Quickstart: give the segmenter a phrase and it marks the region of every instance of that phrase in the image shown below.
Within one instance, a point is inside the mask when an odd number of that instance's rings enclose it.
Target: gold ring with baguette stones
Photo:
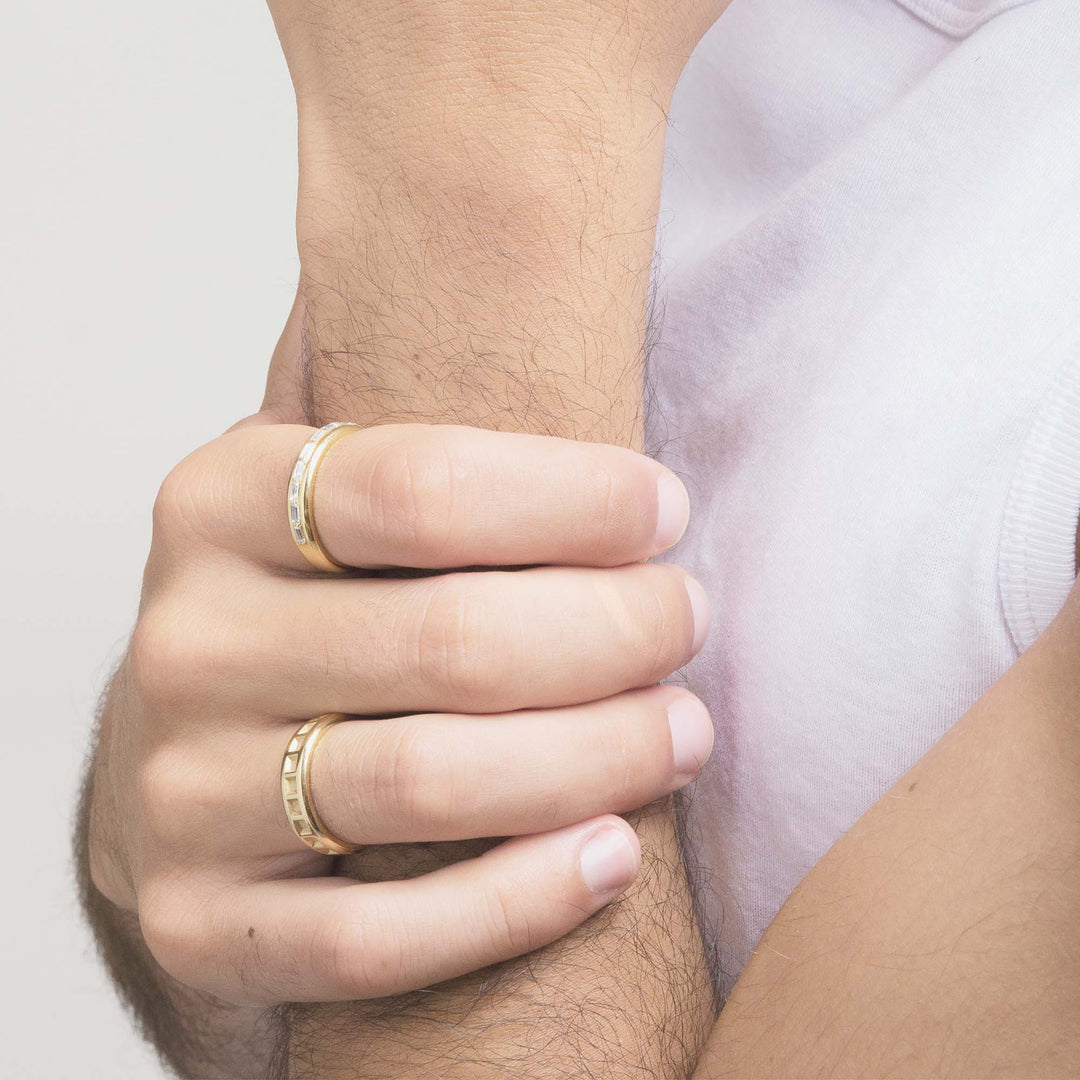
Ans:
[[[331,726],[349,718],[339,713],[327,713],[305,722],[295,733],[288,744],[283,758],[281,770],[281,789],[286,813],[290,826],[301,841],[318,853],[328,855],[343,855],[358,851],[360,846],[341,841],[327,830],[316,809],[310,786],[310,772],[313,753],[322,736]]]
[[[315,523],[314,508],[315,483],[319,466],[331,446],[344,436],[361,429],[360,425],[335,421],[320,428],[312,434],[299,453],[289,481],[287,504],[289,527],[294,541],[301,554],[314,569],[328,573],[344,573],[352,569],[332,558],[321,544]]]

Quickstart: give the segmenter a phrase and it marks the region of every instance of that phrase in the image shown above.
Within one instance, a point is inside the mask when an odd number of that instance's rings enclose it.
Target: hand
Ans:
[[[139,619],[105,711],[91,810],[90,859],[94,884],[115,904],[138,911],[146,943],[165,970],[184,983],[242,1003],[382,997],[437,982],[537,948],[563,935],[625,889],[638,870],[637,838],[616,814],[646,804],[692,780],[711,749],[711,724],[703,706],[684,690],[654,686],[700,649],[709,617],[700,587],[676,567],[640,562],[673,544],[686,525],[686,493],[671,473],[623,448],[457,427],[382,426],[351,434],[332,447],[319,472],[316,512],[322,541],[336,560],[361,569],[530,566],[512,573],[489,570],[406,578],[369,575],[330,579],[312,574],[291,540],[283,504],[289,473],[311,429],[252,419],[192,454],[169,475],[159,494]],[[280,759],[290,736],[303,720],[331,711],[362,717],[330,728],[313,758],[312,791],[332,834],[361,845],[517,835],[482,856],[412,880],[361,884],[332,876],[334,861],[305,849],[289,829],[279,794]]]

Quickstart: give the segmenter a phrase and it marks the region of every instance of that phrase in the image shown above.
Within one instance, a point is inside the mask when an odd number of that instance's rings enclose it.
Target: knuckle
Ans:
[[[250,446],[239,433],[229,433],[194,450],[171,469],[159,486],[154,502],[152,519],[154,547],[176,556],[186,556],[193,545],[200,544],[212,548],[220,545],[222,527],[231,521],[239,487],[252,484],[252,458]]]
[[[594,560],[601,566],[617,560],[627,552],[627,539],[641,531],[642,514],[631,493],[608,469],[596,468],[589,473],[586,479],[587,497],[587,520],[592,538]]]
[[[185,754],[173,747],[158,747],[141,762],[137,777],[138,801],[142,816],[142,827],[148,839],[157,846],[167,847],[191,834],[191,816],[201,808],[206,809],[212,800],[204,779]]]
[[[160,602],[145,611],[136,625],[128,648],[127,669],[131,683],[140,700],[152,708],[159,705],[166,708],[173,707],[183,698],[188,680],[186,664],[181,654],[186,650],[180,643],[180,636],[164,604]]]
[[[473,706],[493,707],[502,687],[503,672],[510,667],[505,657],[512,644],[506,637],[495,633],[495,615],[484,590],[467,575],[454,575],[431,580],[429,598],[419,614],[415,637],[417,654],[416,661],[423,678],[439,687],[445,693],[448,708]],[[496,654],[494,643],[498,636],[505,638],[501,643],[502,661]]]
[[[670,589],[665,582],[667,566],[659,564],[655,566],[633,566],[595,573],[592,577],[597,614],[597,626],[603,626],[604,639],[607,643],[605,673],[617,690],[656,683],[678,668],[683,661],[682,632],[671,611]]]
[[[142,935],[149,950],[165,971],[182,982],[194,986],[206,985],[207,930],[200,911],[190,898],[166,882],[146,882],[140,892],[138,911]]]
[[[477,798],[471,787],[468,759],[427,723],[408,720],[385,720],[363,725],[357,740],[341,744],[340,751],[317,758],[313,768],[326,771],[313,779],[325,802],[324,815],[339,826],[338,831],[364,842],[388,843],[460,839],[474,818]]]
[[[81,812],[86,814],[85,850],[86,868],[90,885],[107,900],[116,906],[125,910],[134,911],[137,901],[137,892],[132,867],[138,848],[125,833],[125,819],[114,792],[104,793],[99,785],[100,776],[96,770],[90,781],[89,805]]]
[[[160,485],[153,504],[153,530],[155,539],[168,541],[197,528],[203,517],[202,506],[205,496],[201,470],[198,466],[198,452],[184,459],[170,470]]]
[[[317,921],[313,926],[308,948],[309,962],[314,972],[321,974],[350,997],[360,1000],[389,995],[397,991],[403,983],[407,968],[406,945],[409,935],[399,913],[370,902],[365,907],[364,918],[357,918],[355,912],[349,912],[338,919]]]
[[[195,632],[178,610],[169,601],[159,600],[145,610],[135,627],[128,649],[127,667],[132,686],[141,701],[150,708],[165,711],[175,710],[190,698],[196,685],[214,659],[201,633]]]
[[[226,1002],[238,1005],[272,1004],[276,1001],[264,985],[263,968],[250,953],[240,953],[230,945],[221,917],[222,911],[228,900],[220,897],[212,900],[178,884],[175,877],[162,876],[145,882],[139,896],[138,916],[144,942],[158,964],[174,979],[192,988],[209,993]]]
[[[528,952],[543,943],[534,934],[529,917],[528,907],[520,891],[504,885],[494,884],[486,895],[484,922],[490,936],[491,946],[499,956],[517,956]]]
[[[622,624],[626,629],[639,669],[650,681],[657,681],[672,673],[682,663],[684,632],[672,609],[671,588],[672,575],[665,566],[650,566],[635,574],[622,618]]]
[[[448,838],[448,826],[458,815],[454,765],[445,745],[422,726],[384,719],[370,727],[354,753],[340,756],[328,765],[326,789],[335,793],[347,815],[349,831],[359,837],[374,836],[385,842],[412,840],[437,840]]]
[[[246,675],[261,658],[268,632],[253,631],[251,619],[245,625],[246,611],[221,602],[220,592],[216,604],[212,601],[213,583],[200,582],[195,593],[180,584],[158,593],[145,607],[132,633],[126,660],[127,675],[139,700],[151,710],[162,714],[177,713],[210,696],[236,696],[244,690]]]
[[[388,815],[397,821],[422,824],[431,839],[441,838],[456,815],[456,804],[460,801],[454,783],[455,770],[451,755],[438,739],[418,725],[409,725],[386,739],[374,780],[376,793],[381,790],[381,798],[376,797],[376,804],[383,806]],[[381,786],[378,778],[383,777]]]
[[[134,891],[130,877],[121,870],[118,860],[109,852],[97,844],[90,844],[87,854],[88,871],[91,884],[104,898],[117,907],[130,910],[133,904]]]
[[[446,438],[435,431],[410,427],[407,432],[377,451],[371,467],[368,493],[370,510],[382,532],[413,551],[418,565],[452,565],[461,546],[461,538],[456,527],[455,490],[462,478],[455,466],[451,449]]]
[[[640,793],[645,781],[652,773],[657,756],[652,745],[639,724],[624,722],[605,730],[595,755],[596,767],[595,786],[597,791],[606,792],[609,801],[620,802],[627,797]]]

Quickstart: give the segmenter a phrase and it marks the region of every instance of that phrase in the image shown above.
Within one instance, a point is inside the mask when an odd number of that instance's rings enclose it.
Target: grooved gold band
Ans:
[[[310,772],[312,755],[325,730],[348,717],[339,713],[328,713],[307,721],[295,732],[286,749],[281,767],[281,788],[286,814],[293,830],[301,841],[321,855],[343,855],[359,850],[359,846],[340,841],[328,832],[316,810],[310,787]]]
[[[360,429],[360,425],[336,422],[325,425],[313,433],[299,453],[289,481],[287,504],[290,531],[301,554],[314,569],[329,573],[343,573],[351,569],[332,558],[321,544],[315,524],[314,509],[314,491],[318,467],[331,446],[342,437]]]

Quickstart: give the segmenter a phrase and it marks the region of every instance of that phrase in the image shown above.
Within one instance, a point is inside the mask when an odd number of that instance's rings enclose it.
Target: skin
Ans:
[[[638,445],[648,267],[662,142],[658,123],[683,57],[719,7],[688,5],[685,25],[657,5],[527,5],[508,11],[477,3],[440,6],[273,4],[297,89],[301,121],[301,194],[297,226],[303,263],[302,300],[268,380],[268,408],[282,418],[453,421]],[[770,929],[715,1030],[698,1075],[1025,1075],[1057,1073],[1075,1046],[1071,1018],[1056,987],[1076,981],[1072,953],[1058,948],[1075,910],[1068,823],[1076,819],[1071,661],[1077,644],[1074,619],[1013,672],[817,868]],[[670,807],[661,803],[638,822],[646,871],[623,902],[581,930],[515,963],[389,1000],[288,1010],[283,1054],[293,1075],[663,1075],[688,1075],[711,1021],[711,1003]],[[349,863],[350,874],[368,881],[432,869],[473,849],[388,846]],[[243,1029],[204,998],[178,1004],[222,1041]],[[882,973],[913,941],[931,958],[902,980]],[[990,986],[1009,993],[1009,1016],[988,1000]],[[243,1047],[260,1055],[270,1040],[255,1031]]]
[[[306,364],[299,393],[309,418],[347,413],[364,424],[401,419],[460,423],[640,446],[642,359],[667,107],[685,57],[726,5],[700,0],[675,6],[649,0],[576,4],[546,0],[507,5],[484,0],[455,0],[437,5],[386,0],[359,5],[328,0],[273,0],[270,5],[296,89],[300,127],[300,171],[297,228],[301,258]]]
[[[1075,1075],[1080,1036],[1075,990],[1080,983],[1080,955],[1075,932],[1080,902],[1080,589],[1075,586],[1063,610],[1044,634],[917,765],[837,843],[798,888],[771,925],[728,1001],[696,1075],[703,1077],[1065,1077]]]
[[[603,812],[633,809],[688,783],[708,755],[713,730],[705,708],[684,690],[653,686],[701,646],[705,627],[696,620],[690,580],[676,568],[640,561],[673,541],[685,526],[686,497],[677,481],[649,460],[624,449],[458,427],[383,425],[350,434],[320,470],[315,501],[322,539],[337,560],[363,569],[473,567],[484,557],[529,570],[410,576],[313,577],[288,533],[280,502],[294,459],[312,429],[254,419],[199,450],[174,470],[160,491],[139,619],[105,709],[88,806],[88,872],[96,891],[116,908],[138,913],[140,938],[170,980],[240,1005],[393,995],[460,975],[558,939],[625,888],[639,869],[639,845],[626,823]],[[281,753],[298,719],[333,711],[357,717],[328,730],[313,763],[312,786],[326,824],[343,840],[372,845],[522,834],[476,858],[412,880],[357,884],[334,874],[335,862],[304,849],[286,824],[278,790]],[[672,715],[690,743],[672,744]]]
[[[976,971],[986,986],[1015,987],[1018,998],[1035,1003],[1016,1012],[1032,1020],[1028,1028],[998,1022],[991,1033],[987,1028],[998,1012],[992,1002],[971,995],[971,965],[967,970],[966,995],[958,992],[959,975],[946,973],[945,960],[961,941],[980,940],[975,929],[989,907],[1002,912],[1025,910],[1024,903],[1048,890],[1070,896],[1071,880],[1052,859],[1029,867],[1023,861],[1025,852],[1044,849],[1035,841],[1051,816],[1031,796],[1031,783],[1045,771],[1057,745],[1052,737],[1020,752],[1025,723],[1040,718],[1015,697],[1015,686],[1059,694],[1063,702],[1075,701],[1067,661],[1080,643],[1055,629],[1059,666],[1054,668],[1027,657],[1002,685],[994,687],[950,737],[918,766],[916,777],[905,779],[814,872],[771,929],[723,1015],[701,1067],[700,1075],[832,1075],[830,1069],[846,1070],[846,1075],[909,1074],[982,1075],[981,1069],[1016,1073],[1030,1066],[1052,1068],[1060,1059],[1059,1046],[1069,1051],[1072,1031],[1061,1008],[1039,1013],[1038,1002],[1051,1003],[1055,968],[1029,962],[1032,956],[1042,956],[1067,930],[1067,916],[1076,912],[1067,902],[1058,907],[1055,918],[1008,939],[1011,947],[982,951]],[[466,986],[467,1005],[455,1011],[449,994],[442,994],[443,1012],[417,1000],[403,1012],[392,1007],[377,1016],[329,1011],[308,1018],[296,1029],[298,1071],[321,1075],[336,1063],[346,1075],[390,1075],[401,1061],[404,1074],[419,1061],[449,1074],[476,1075],[486,1067],[496,1074],[512,1060],[521,1068],[521,1061],[512,1055],[546,1044],[552,1030],[565,1040],[572,1027],[560,1018],[568,1014],[588,1033],[585,1041],[595,1041],[596,1019],[568,1007],[566,991],[559,990],[518,997],[518,983],[497,982],[494,990],[477,979]],[[477,318],[496,343],[495,355],[515,355],[519,350],[518,327],[529,325],[515,306],[487,301],[477,313],[466,289],[444,284],[438,266],[473,248],[468,237],[487,236],[492,220],[504,221],[506,207],[544,205],[549,193],[534,201],[514,199],[524,185],[516,171],[515,146],[522,145],[521,159],[529,161],[528,144],[539,136],[514,116],[519,144],[509,132],[495,169],[480,171],[484,184],[481,220],[485,227],[470,232],[436,229],[434,271],[425,264],[420,275],[405,274],[405,295],[412,298],[415,281],[424,297],[433,292],[437,311],[449,310],[450,345],[435,344],[436,367],[428,367],[430,354],[425,348],[422,370],[410,355],[398,356],[390,371],[416,375],[416,382],[432,370],[453,380],[462,341],[470,339],[459,331]],[[357,286],[343,290],[349,304],[349,333],[313,331],[313,400],[333,402],[341,385],[357,392],[362,402],[386,406],[386,397],[376,384],[368,342],[385,342],[378,332],[384,318],[391,318],[401,281],[393,258],[368,260],[361,275],[346,267],[341,278]],[[608,1075],[684,1075],[693,1056],[657,1057],[652,1049],[669,1031],[663,1008],[666,993],[679,984],[681,959],[668,970],[668,990],[661,981],[646,984],[649,992],[631,1002],[607,985],[596,995],[580,985],[568,993],[586,994],[595,1012],[628,1008],[635,1011],[619,1029],[634,1051],[626,1055],[603,1038],[599,1059],[576,1059],[577,1044],[563,1057],[528,1057],[530,1075],[562,1075],[591,1066]],[[860,1042],[850,1032],[872,1027],[866,1023],[866,1001],[878,1001],[878,985],[866,980],[864,968],[881,976],[881,940],[889,941],[898,953],[905,947],[885,932],[891,927],[916,928],[912,913],[924,911],[925,895],[949,895],[943,916],[914,936],[916,941],[927,940],[942,966],[940,974],[931,962],[903,987],[888,984],[895,997],[881,1029],[879,1043]],[[460,179],[453,143],[448,151],[439,139],[440,129],[427,127],[421,117],[416,127],[440,153],[432,193],[422,183],[409,185],[407,197],[394,201],[402,186],[388,180],[391,201],[359,199],[365,250],[378,250],[386,219],[398,224],[397,208],[419,204],[419,217],[434,214],[441,224],[442,208],[467,205],[469,209],[451,220],[475,221],[458,183],[445,184],[443,176]],[[378,90],[371,92],[365,84],[363,94],[326,107],[336,118],[324,127],[340,134],[324,157],[344,165],[350,180],[369,171],[385,178],[393,168],[369,168],[370,157],[384,152],[381,128],[360,130],[334,111],[338,103],[347,115],[370,117],[372,99],[378,116]],[[568,290],[554,283],[574,279],[557,259],[547,259],[548,231],[517,217],[501,250],[511,254],[504,262],[495,260],[499,281],[524,279],[533,296],[537,290],[531,276],[539,264],[545,271],[543,295],[563,295]],[[484,421],[513,425],[524,412],[523,403],[533,401],[534,386],[522,397],[520,383],[507,375],[500,376],[474,354],[469,374],[482,373],[452,407],[483,408]],[[633,185],[607,180],[607,188],[652,198],[657,180],[659,142],[628,141],[619,167],[636,176]],[[968,880],[959,863],[961,848],[942,843],[957,831],[959,822],[965,822],[981,836],[985,877],[978,891],[964,891],[957,885]],[[605,259],[604,244],[594,239],[584,245],[591,275],[611,263],[644,269],[644,249],[651,246],[651,200],[643,213],[642,204],[620,209],[627,221],[647,219],[649,244],[642,243],[632,258]],[[885,884],[896,906],[880,904],[882,880],[873,873],[874,861],[852,855],[865,828],[875,851],[919,853],[913,860],[881,858],[896,868]],[[1076,791],[1065,768],[1052,792],[1062,850],[1070,851],[1068,825],[1076,817]],[[445,408],[438,391],[445,385],[440,377],[421,387],[409,382],[398,384],[402,399],[421,412]],[[572,307],[573,319],[553,340],[580,340],[581,328],[606,324],[606,311],[583,301]],[[577,431],[590,432],[597,414],[613,415],[601,393],[597,407],[570,409]],[[653,916],[653,930],[637,922],[632,944],[624,952],[649,948],[649,935],[665,941],[669,929]],[[404,327],[405,342],[431,344],[422,320],[394,322],[395,333]],[[1033,817],[1019,816],[1013,829],[1002,831],[1001,811],[1022,801],[1032,809]],[[1014,874],[1006,876],[994,859],[1026,866],[1016,896],[1007,896]],[[550,361],[546,338],[535,338],[530,356],[543,356],[553,369],[563,372],[558,348]],[[598,201],[581,206],[571,221],[586,236]],[[426,249],[427,232],[405,228],[404,250]],[[1009,757],[992,752],[997,745],[1010,745],[1026,767],[1009,773]],[[591,401],[589,385],[574,384],[574,393],[562,396],[574,404]],[[792,926],[814,929],[801,937],[802,950],[788,949]],[[930,985],[936,989],[933,1004],[919,1011],[916,1006]],[[617,959],[604,955],[604,964],[591,964],[584,983]],[[506,176],[513,195],[503,196],[501,179],[487,188],[490,175]],[[959,1031],[948,1053],[942,1047],[942,1031]],[[317,346],[320,332],[331,335],[334,345],[321,352]],[[560,981],[546,961],[539,966],[544,980]],[[489,131],[493,124],[490,108],[475,128]],[[608,115],[629,116],[633,111],[622,101]],[[390,285],[378,270],[387,264],[396,268]],[[883,1047],[912,1047],[895,1059]],[[845,981],[857,967],[861,974],[848,992]],[[494,403],[509,402],[509,411],[486,412]],[[536,1019],[540,1015],[557,1017],[550,1029]],[[371,1023],[380,1023],[385,1034],[372,1039]],[[594,372],[599,368],[583,361],[577,366],[580,372]],[[471,50],[456,50],[469,57],[484,53],[483,45]],[[602,92],[582,90],[593,101],[605,100]],[[635,346],[640,340],[640,322],[628,340]],[[312,292],[316,312],[323,301],[317,288]],[[535,52],[517,65],[523,69],[535,62]],[[986,792],[1008,793],[1001,800],[986,798]],[[633,14],[624,26],[641,13],[641,5],[630,5]],[[537,259],[537,241],[545,243],[544,258]],[[378,58],[366,55],[363,66],[378,65]],[[1002,743],[1003,727],[1008,726],[1012,741]],[[526,985],[535,975],[535,967],[524,972]],[[626,342],[625,330],[608,341]],[[326,321],[335,328],[345,321],[331,317]],[[313,264],[341,266],[333,258]],[[409,309],[410,318],[425,307],[421,304]],[[952,883],[951,892],[939,893],[944,882]],[[502,70],[514,67],[512,51]],[[306,223],[301,199],[301,238]],[[933,792],[939,796],[930,806],[923,806]],[[792,954],[801,959],[797,964],[782,959]],[[455,266],[470,281],[468,267]],[[624,285],[641,284],[633,274]],[[968,1016],[979,1018],[975,1024],[964,1026]],[[471,167],[477,151],[465,154]],[[312,273],[316,283],[324,276],[318,269]],[[835,994],[822,994],[822,987],[835,988]],[[388,219],[377,216],[390,205]],[[473,1025],[474,1007],[479,1009],[479,1020]],[[501,993],[508,1004],[492,1001]],[[492,327],[490,312],[494,312],[499,321]],[[620,438],[606,429],[603,438]],[[373,208],[369,217],[363,216],[367,204]],[[550,244],[556,253],[560,250],[557,239]],[[381,1042],[389,1042],[390,1050],[381,1051]],[[619,354],[617,347],[599,353]],[[648,14],[638,26],[648,26]],[[877,954],[867,943],[877,942]],[[576,42],[588,37],[579,31]],[[572,152],[558,162],[575,158]],[[415,158],[405,153],[411,167]],[[344,243],[337,250],[351,251]]]
[[[455,3],[314,4],[270,3],[297,92],[302,133],[298,230],[304,308],[300,398],[315,418],[346,415],[366,423],[405,418],[466,423],[639,446],[649,273],[654,242],[667,104],[687,55],[724,3],[513,4]],[[596,1072],[674,1075],[688,1071],[715,1015],[712,993],[679,850],[673,805],[669,801],[636,820],[644,868],[637,885],[611,914],[528,960],[397,1002],[291,1009],[288,1015],[292,1076],[483,1075],[513,1069],[540,1076]],[[348,872],[365,879],[415,872],[476,851],[460,848],[368,851],[347,863]],[[652,1014],[651,1034],[643,1038],[638,1017]]]
[[[639,445],[641,382],[648,274],[661,157],[663,111],[683,59],[720,6],[688,4],[686,19],[660,18],[660,5],[595,5],[591,10],[539,4],[509,13],[484,4],[394,5],[275,4],[274,12],[297,88],[302,153],[297,235],[303,266],[300,300],[268,380],[266,420],[349,418],[369,424],[420,418]],[[158,685],[154,652],[176,653],[177,596],[165,585],[192,577],[169,563],[178,515],[159,514],[163,544],[147,589],[158,616],[136,634],[137,678],[123,668],[110,696],[83,819],[89,854],[83,892],[115,973],[170,1059],[185,1071],[230,1075],[270,1068],[275,1025],[186,991],[184,982],[239,1000],[272,1000],[266,989],[235,995],[235,972],[207,971],[206,925],[168,886],[182,861],[168,853],[145,880],[124,821],[140,820],[140,808],[125,801],[132,790],[170,807],[179,788],[159,752],[153,781],[134,786],[143,735],[130,754],[123,732],[192,730],[169,715],[188,692],[187,663],[164,664],[174,675]],[[711,1000],[669,801],[638,819],[644,874],[603,935],[595,928],[500,974],[506,993],[471,1012],[457,1030],[477,1051],[519,1054],[531,1039],[540,1045],[537,1062],[609,1063],[615,1055],[660,1071],[695,1054],[711,1022]],[[345,1040],[317,1039],[350,1062],[358,1035],[365,1059],[386,1076],[386,1062],[408,1074],[446,1043],[431,1037],[432,1021],[475,1000],[475,986],[463,983],[416,1001],[335,1010],[291,1010],[286,1025],[295,1073],[305,1064],[326,1075],[334,1064],[303,1057],[304,1029],[348,1023]],[[476,845],[371,847],[347,869],[361,880],[409,877],[477,853]],[[622,1018],[662,999],[666,1040],[644,1043]],[[206,483],[190,465],[188,483],[170,482],[158,507],[186,507],[187,493],[236,490],[236,485]],[[664,910],[666,938],[629,952],[611,945],[634,936],[648,910]],[[579,1023],[581,989],[603,994],[593,1025]],[[195,679],[196,714],[220,715],[221,702]],[[281,891],[266,912],[281,923],[296,917]],[[282,968],[267,948],[252,945],[260,972]],[[568,642],[554,622],[555,640],[532,643],[539,657]],[[142,916],[142,934],[121,916],[133,896]],[[208,559],[187,554],[175,561],[205,573]],[[450,98],[443,110],[426,106],[432,88]],[[187,594],[220,597],[228,593],[203,585]],[[517,953],[543,940],[516,934]],[[118,886],[109,876],[109,856],[121,864]],[[547,1029],[531,1021],[538,1007],[551,1019]],[[686,658],[683,641],[672,650],[674,668]],[[637,686],[662,674],[652,670],[629,680]],[[429,710],[434,698],[397,703]],[[140,709],[140,696],[171,708]],[[113,904],[101,905],[90,878]],[[169,825],[168,813],[142,816]]]

